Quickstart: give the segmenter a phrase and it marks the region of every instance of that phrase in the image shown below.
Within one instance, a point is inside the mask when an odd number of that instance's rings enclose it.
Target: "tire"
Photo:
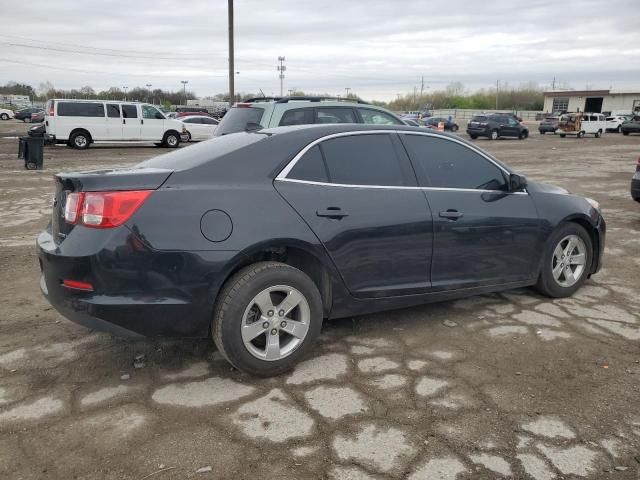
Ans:
[[[36,164],[33,162],[29,162],[25,164],[25,168],[28,170],[36,170],[37,168]]]
[[[23,120],[24,123],[29,123],[31,122],[30,118],[24,117]]]
[[[577,133],[577,138],[583,138],[585,134],[585,132],[583,131],[581,131]]]
[[[0,114],[0,119],[4,121],[10,120],[9,119],[9,115],[5,113],[1,113],[3,114]]]
[[[495,129],[491,131],[489,136],[489,140],[496,140],[499,138],[499,134],[498,130],[495,130]]]
[[[545,135],[546,133],[546,131],[539,130],[539,132],[541,135]]]
[[[83,131],[76,131],[70,136],[69,141],[69,146],[76,149],[80,150],[84,150],[89,148],[91,141],[91,137],[87,132]]]
[[[476,135],[470,135],[470,138],[473,140],[475,140],[479,137]]]
[[[192,141],[192,137],[190,133],[191,132],[187,132],[188,136],[188,142],[191,142]]]
[[[554,231],[548,240],[543,255],[541,272],[536,287],[540,293],[553,298],[562,298],[570,296],[578,290],[587,279],[590,271],[593,255],[593,248],[591,238],[587,231],[581,226],[575,223],[569,222],[562,225]],[[567,239],[581,239],[582,244],[577,243],[575,249],[570,252],[571,258],[575,259],[580,250],[584,249],[582,260],[584,264],[570,263],[571,273],[575,279],[575,283],[571,283],[567,277],[563,268],[563,260],[567,256],[561,257],[561,253],[566,255],[568,246]],[[578,267],[582,267],[577,278],[575,278]],[[553,275],[559,271],[559,276]]]
[[[175,148],[179,146],[180,142],[180,136],[177,132],[173,131],[168,131],[170,132],[166,132],[163,138],[163,142],[162,142],[165,147],[171,148]]]
[[[453,132],[457,132],[459,128],[457,125],[453,125],[451,128],[452,133]]]
[[[602,131],[600,130],[595,133],[595,138],[600,138],[602,134]]]
[[[565,138],[566,136],[566,134],[560,134],[558,135],[562,138]]]
[[[626,131],[621,132],[624,134],[622,135],[628,136],[630,132]]]
[[[236,368],[253,375],[265,377],[281,374],[289,370],[309,353],[320,334],[323,317],[323,305],[319,290],[315,284],[305,273],[291,266],[277,262],[261,262],[243,268],[227,281],[217,299],[212,321],[212,337],[221,354]],[[302,299],[291,311],[283,316],[277,307],[282,305],[285,290]],[[268,339],[275,338],[276,334],[278,341],[277,355],[270,359],[266,359]],[[253,339],[243,338],[243,327],[260,323],[254,331],[256,335]],[[283,321],[289,329],[306,325],[304,336],[299,338],[288,333]],[[256,300],[261,295],[265,308],[259,308]],[[274,290],[271,294],[267,290]]]
[[[618,134],[621,133],[622,129],[621,130],[621,125],[618,125],[617,129],[616,127],[616,131]]]
[[[518,138],[521,140],[528,138],[528,131],[524,130],[526,131],[521,132]]]

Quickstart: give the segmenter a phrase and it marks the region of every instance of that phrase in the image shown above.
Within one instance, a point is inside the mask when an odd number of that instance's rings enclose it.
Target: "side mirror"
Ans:
[[[527,181],[526,177],[518,174],[512,173],[509,177],[509,192],[516,192],[523,191],[527,186]]]

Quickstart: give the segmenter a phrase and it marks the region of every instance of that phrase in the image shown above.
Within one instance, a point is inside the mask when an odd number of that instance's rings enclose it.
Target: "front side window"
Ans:
[[[364,124],[368,124],[383,125],[394,125],[401,124],[401,122],[392,116],[384,112],[376,110],[364,108],[359,108],[358,110],[362,118]]]
[[[323,108],[315,108],[315,123],[322,124],[356,123],[355,114],[351,108],[330,108],[327,107]]]
[[[200,118],[200,123],[212,125],[218,125],[219,122],[216,120],[212,118]]]
[[[102,103],[75,102],[59,102],[57,107],[59,116],[93,117],[105,117],[104,106]]]
[[[192,124],[201,123],[200,119],[198,118],[188,118],[183,120],[182,119],[183,123]]]
[[[313,110],[309,108],[305,109],[295,109],[287,111],[284,113],[279,124],[281,126],[301,125],[312,124],[313,122]]]
[[[320,182],[324,183],[328,182],[328,178],[324,160],[319,146],[316,145],[304,154],[297,162],[287,176],[287,178],[309,181]]]
[[[357,185],[402,186],[406,184],[396,152],[390,136],[386,134],[363,134],[329,139],[320,144],[327,168],[330,182],[338,184]]]
[[[122,109],[123,117],[126,118],[136,118],[138,117],[137,113],[137,109],[136,105],[122,105]]]
[[[420,173],[420,185],[427,187],[490,190],[507,190],[507,185],[502,170],[477,152],[466,146],[451,140],[422,135],[402,135],[402,140],[416,168]]]
[[[519,124],[519,122],[513,118],[509,118],[509,124],[512,126],[518,126]]]
[[[148,105],[142,105],[142,117],[145,119],[164,119],[164,117],[155,107]]]

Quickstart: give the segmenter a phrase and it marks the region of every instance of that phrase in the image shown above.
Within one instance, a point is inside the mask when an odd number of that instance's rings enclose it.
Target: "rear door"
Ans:
[[[357,297],[380,297],[420,293],[428,289],[433,235],[431,213],[422,190],[417,187],[414,173],[395,133],[359,132],[355,134],[333,135],[303,151],[293,167],[289,166],[275,180],[276,188],[305,221],[322,243],[341,275],[349,291]]]
[[[125,140],[140,140],[141,136],[141,130],[139,106],[135,104],[122,104],[121,106],[123,119],[122,136],[120,139]]]
[[[434,244],[431,277],[433,288],[443,290],[502,284],[531,279],[535,274],[535,266],[540,254],[540,229],[538,215],[532,200],[526,192],[511,193],[507,191],[506,172],[477,150],[458,140],[427,134],[411,134],[407,132],[400,135],[416,170],[420,184],[424,189],[433,214],[434,226]]]
[[[314,110],[314,123],[319,124],[353,123],[358,123],[358,119],[353,108],[339,107],[316,107]]]

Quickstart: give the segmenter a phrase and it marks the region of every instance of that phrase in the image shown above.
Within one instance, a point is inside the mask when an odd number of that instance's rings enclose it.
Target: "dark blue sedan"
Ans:
[[[42,291],[54,307],[69,319],[92,328],[133,336],[212,337],[221,353],[236,367],[256,375],[276,375],[289,369],[311,350],[324,320],[533,285],[548,297],[569,297],[601,266],[606,226],[597,203],[553,186],[528,181],[492,156],[457,136],[411,127],[348,124],[275,128],[227,135],[148,160],[131,169],[57,174],[52,222],[38,239]]]

